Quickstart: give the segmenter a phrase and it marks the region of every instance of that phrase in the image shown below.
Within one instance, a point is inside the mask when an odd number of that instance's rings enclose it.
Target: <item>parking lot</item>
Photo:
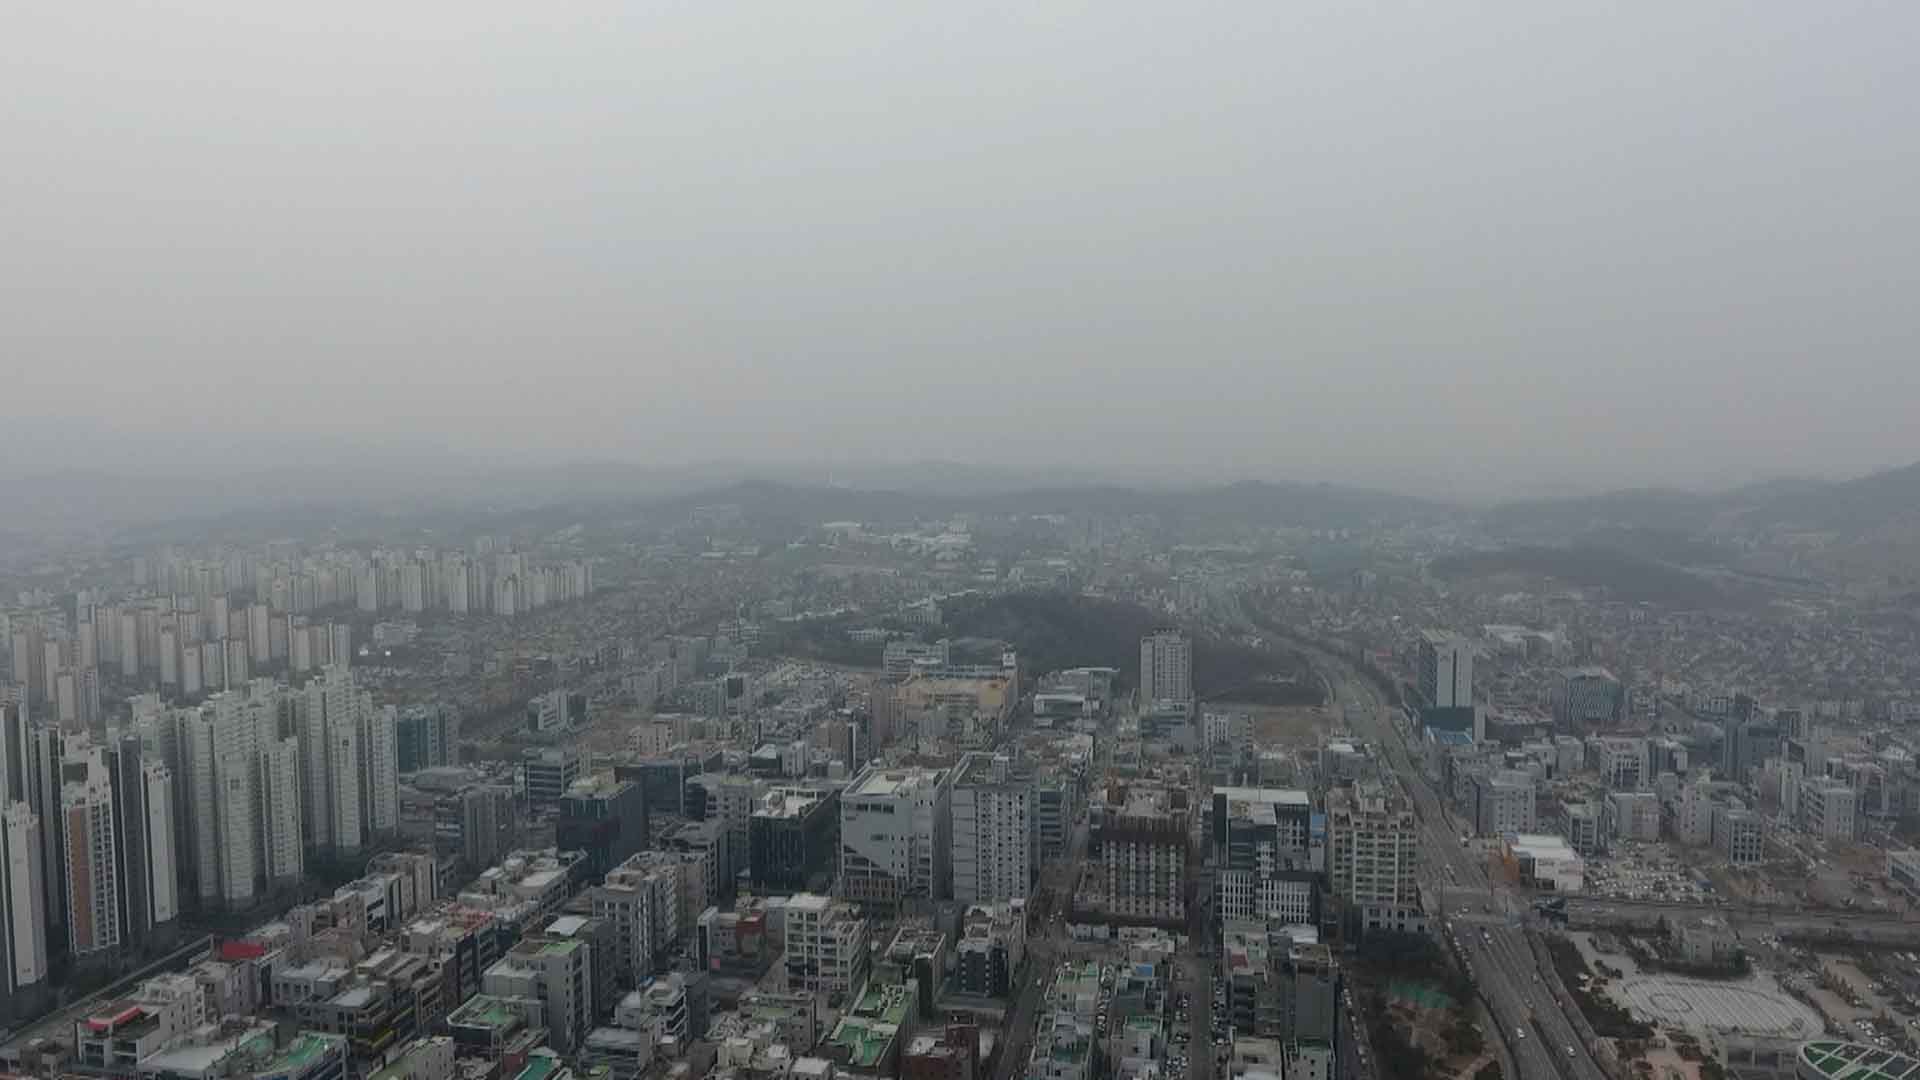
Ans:
[[[1617,841],[1609,855],[1590,859],[1586,864],[1585,884],[1587,895],[1616,899],[1700,902],[1712,900],[1717,894],[1706,876],[1664,843]]]

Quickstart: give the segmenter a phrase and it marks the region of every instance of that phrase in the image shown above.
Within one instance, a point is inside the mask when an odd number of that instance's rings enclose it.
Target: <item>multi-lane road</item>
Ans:
[[[1308,650],[1328,683],[1331,707],[1343,710],[1348,725],[1379,748],[1411,799],[1421,827],[1422,890],[1433,899],[1430,914],[1443,918],[1467,909],[1483,917],[1459,928],[1458,939],[1481,995],[1497,1025],[1498,1044],[1505,1046],[1508,1076],[1573,1080],[1606,1080],[1607,1074],[1596,1064],[1549,988],[1552,972],[1542,972],[1519,920],[1526,902],[1489,877],[1482,860],[1466,847],[1440,799],[1409,751],[1400,728],[1375,686],[1340,658],[1320,650]]]

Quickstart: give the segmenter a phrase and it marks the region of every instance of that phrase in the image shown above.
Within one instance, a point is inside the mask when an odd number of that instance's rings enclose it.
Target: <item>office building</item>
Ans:
[[[1564,670],[1559,673],[1550,693],[1556,726],[1562,731],[1574,733],[1616,725],[1624,717],[1625,693],[1622,684],[1604,667],[1584,667]]]
[[[1140,665],[1140,699],[1142,703],[1159,701],[1188,702],[1193,699],[1191,642],[1184,632],[1168,628],[1156,630],[1142,639]]]
[[[1470,641],[1453,634],[1436,630],[1423,631],[1419,642],[1416,675],[1420,693],[1427,705],[1442,709],[1469,708],[1473,706],[1473,649]]]
[[[950,805],[953,770],[914,768],[888,769],[869,767],[842,793],[840,800],[840,850],[838,887],[843,898],[871,907],[896,910],[907,900],[932,901],[951,897]]]
[[[1347,925],[1359,935],[1374,930],[1416,932],[1425,927],[1416,878],[1418,851],[1418,827],[1412,810],[1405,797],[1380,783],[1366,782],[1332,788],[1327,795],[1328,863],[1329,889],[1346,913]]]
[[[1799,811],[1804,830],[1816,837],[1827,842],[1850,842],[1855,839],[1857,827],[1856,812],[1857,794],[1845,784],[1818,778],[1809,778],[1800,784]]]
[[[1763,861],[1765,853],[1764,820],[1756,813],[1743,807],[1723,805],[1716,807],[1713,820],[1713,845],[1735,865],[1752,865]]]
[[[473,785],[462,789],[453,797],[459,820],[459,850],[469,867],[478,868],[493,865],[506,852],[518,844],[516,825],[515,791],[502,785]]]
[[[1747,782],[1751,771],[1780,754],[1783,742],[1778,724],[1745,695],[1735,695],[1731,713],[1724,725],[1720,778],[1743,784]]]
[[[1602,782],[1614,790],[1627,791],[1641,790],[1651,783],[1654,774],[1649,770],[1649,743],[1644,737],[1592,736],[1586,740],[1587,763],[1599,776]]]
[[[1654,792],[1641,791],[1635,792],[1618,791],[1609,793],[1603,807],[1603,831],[1612,839],[1652,842],[1658,841],[1661,829],[1662,813],[1658,796]]]
[[[785,952],[784,956],[787,991],[826,994],[834,1004],[866,984],[869,964],[869,926],[853,905],[814,894],[801,893],[790,897],[786,909]]]
[[[556,844],[563,850],[585,852],[589,877],[600,877],[645,847],[649,837],[649,813],[643,790],[634,782],[618,780],[605,773],[576,781],[560,799],[560,816],[556,826]]]
[[[1032,784],[1009,777],[1010,759],[997,755],[973,752],[962,759],[951,793],[953,872],[953,900],[970,904],[1003,902],[1028,896],[1033,875]]]
[[[684,807],[686,816],[695,822],[717,821],[727,832],[726,859],[717,869],[728,889],[741,872],[747,869],[751,844],[751,822],[757,802],[757,789],[754,781],[748,777],[721,773],[707,773],[689,777],[686,782]]]
[[[581,778],[584,767],[580,751],[570,746],[529,749],[524,752],[522,760],[523,786],[529,807],[556,806],[575,782]]]
[[[1317,910],[1317,881],[1325,866],[1324,836],[1314,830],[1311,801],[1304,791],[1288,789],[1220,787],[1213,789],[1211,822],[1215,867],[1215,918],[1223,922],[1238,920],[1274,921],[1291,924],[1313,924]]]
[[[458,765],[459,718],[452,708],[442,705],[414,705],[399,711],[396,722],[396,732],[398,772],[405,774],[423,769]]]
[[[779,892],[828,887],[839,858],[841,792],[832,788],[778,787],[767,792],[749,820],[749,880],[754,891]]]
[[[1535,786],[1532,774],[1517,770],[1500,769],[1471,777],[1469,782],[1475,831],[1479,836],[1501,836],[1536,832],[1537,818]]]

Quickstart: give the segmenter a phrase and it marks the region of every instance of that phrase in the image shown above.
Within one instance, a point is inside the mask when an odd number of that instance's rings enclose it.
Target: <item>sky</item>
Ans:
[[[282,5],[200,0],[192,4],[24,5],[0,38],[0,457],[10,468],[221,469],[407,459],[478,463],[919,460],[1346,482],[1448,495],[1727,483],[1780,474],[1848,474],[1920,460],[1920,5],[1781,0],[1668,4],[1078,3],[519,3]]]

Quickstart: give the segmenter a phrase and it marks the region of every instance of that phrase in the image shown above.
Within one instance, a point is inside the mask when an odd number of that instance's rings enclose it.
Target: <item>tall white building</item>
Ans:
[[[176,844],[174,782],[171,770],[159,763],[144,763],[140,774],[141,821],[145,831],[145,838],[142,867],[145,877],[146,920],[153,925],[171,923],[180,913],[179,874]]]
[[[1420,641],[1417,670],[1418,689],[1430,704],[1440,708],[1469,707],[1473,705],[1473,652],[1471,643],[1460,637],[1440,630],[1423,631]]]
[[[360,850],[366,833],[362,764],[362,728],[356,715],[341,722],[330,721],[325,726],[324,761],[326,770],[325,809],[331,846],[338,851],[350,853]]]
[[[271,882],[288,882],[298,879],[304,873],[304,841],[301,824],[300,771],[299,744],[295,738],[269,740],[260,751],[259,792],[261,843],[265,875]]]
[[[1418,931],[1425,926],[1417,884],[1418,825],[1406,798],[1376,783],[1364,782],[1355,786],[1332,788],[1327,797],[1329,891],[1346,905],[1351,926],[1361,934],[1371,930]]]
[[[1190,701],[1193,697],[1191,680],[1192,658],[1190,639],[1178,629],[1160,629],[1141,640],[1140,699],[1143,703],[1155,701]]]
[[[1033,785],[1009,778],[1007,757],[975,752],[962,760],[951,794],[953,868],[953,899],[965,903],[998,903],[1029,896],[1032,871],[1033,837]]]
[[[259,782],[258,771],[261,729],[272,731],[276,723],[278,697],[269,684],[215,694],[203,708],[184,715],[185,736],[182,740],[183,787],[189,800],[195,875],[201,900],[238,907],[249,905],[257,894],[260,852]]]
[[[398,825],[396,711],[390,707],[375,710],[368,695],[357,689],[349,666],[335,662],[307,684],[295,710],[302,769],[302,818],[310,843],[320,848],[355,853],[369,844],[375,832],[392,832]]]
[[[41,984],[48,976],[50,961],[48,951],[41,821],[24,801],[10,801],[0,813],[0,934],[0,970],[4,970],[4,983],[0,983],[0,996],[8,997],[28,987]]]
[[[397,708],[391,705],[375,708],[368,706],[359,709],[362,731],[360,742],[364,826],[373,834],[391,834],[398,829]]]
[[[945,769],[868,767],[840,796],[841,819],[839,885],[843,898],[863,904],[895,907],[907,899],[932,900],[949,898],[951,889],[950,813],[949,804],[954,771]]]

